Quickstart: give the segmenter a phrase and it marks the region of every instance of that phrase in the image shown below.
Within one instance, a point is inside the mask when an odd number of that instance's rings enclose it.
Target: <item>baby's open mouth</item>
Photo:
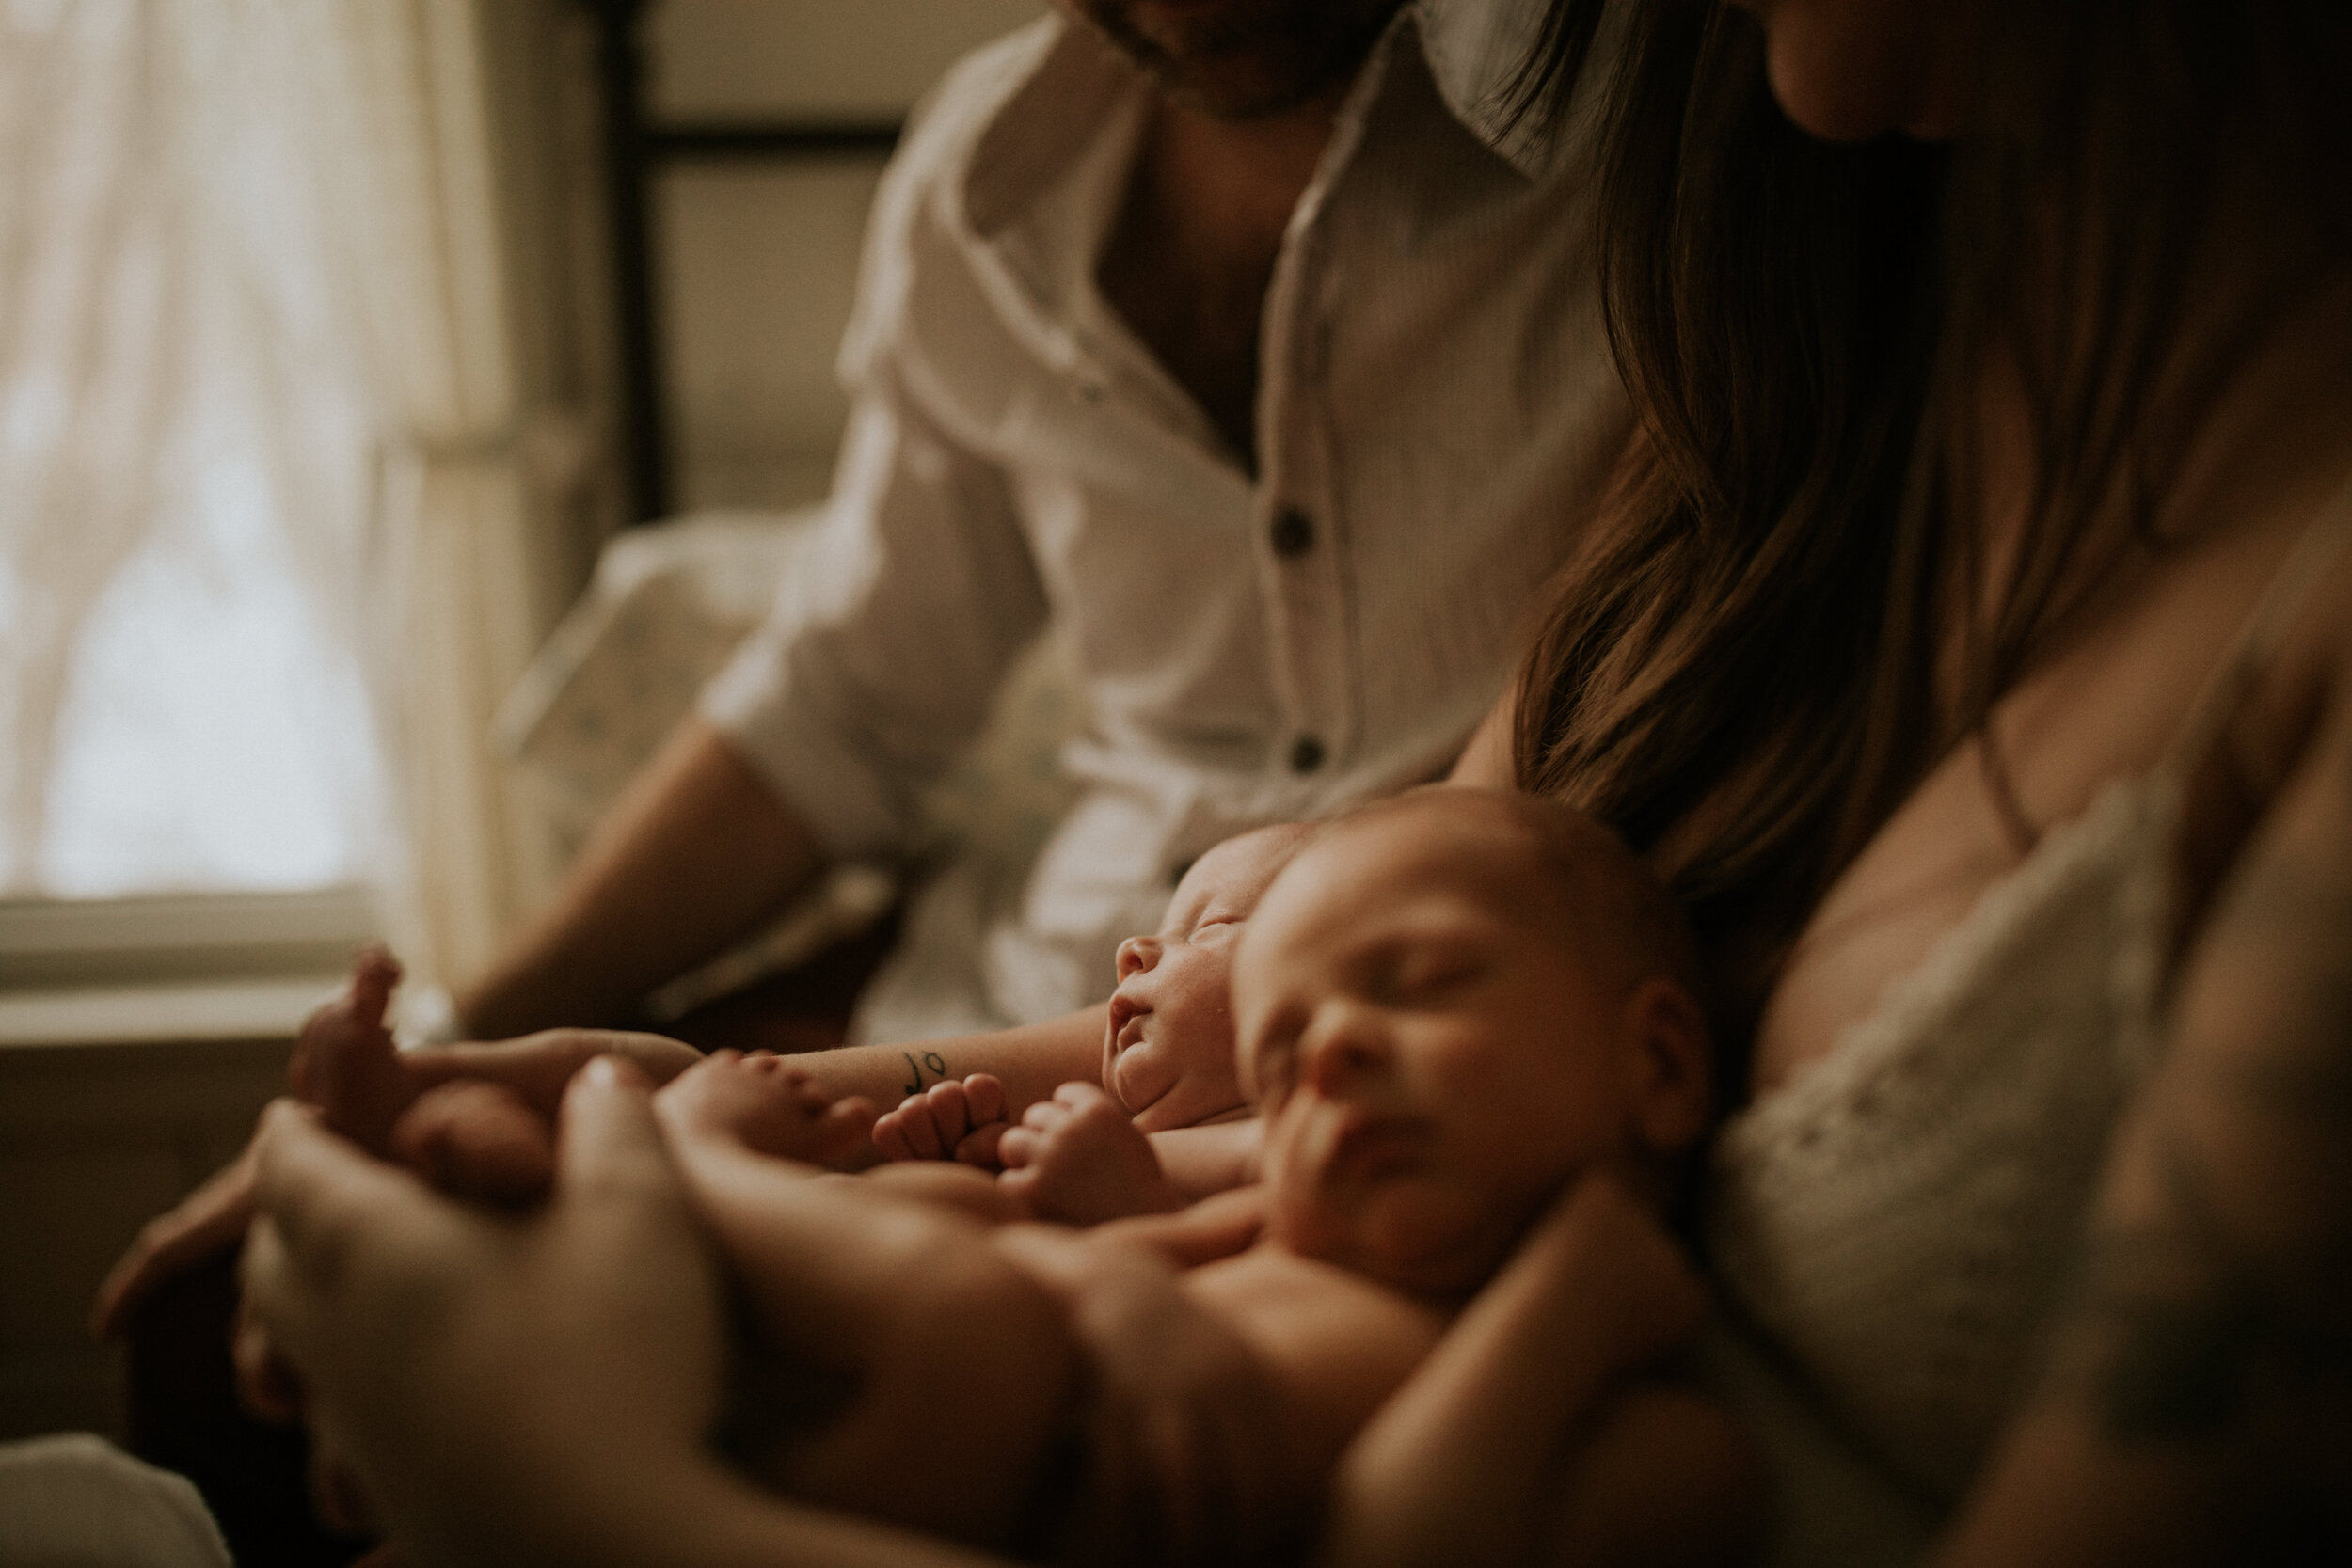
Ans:
[[[1108,1027],[1114,1057],[1142,1042],[1145,1020],[1151,1016],[1150,1009],[1115,995],[1109,1003]]]

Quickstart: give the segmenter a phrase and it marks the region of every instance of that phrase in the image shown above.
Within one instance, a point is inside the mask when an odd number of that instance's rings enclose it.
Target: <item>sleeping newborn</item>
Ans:
[[[881,1117],[872,1130],[876,1148],[893,1161],[948,1158],[986,1170],[1002,1170],[999,1186],[1030,1216],[1080,1225],[1174,1209],[1253,1179],[1258,1137],[1237,1073],[1231,992],[1231,966],[1241,936],[1269,885],[1311,831],[1304,825],[1281,824],[1237,835],[1203,853],[1178,881],[1158,932],[1126,939],[1117,953],[1118,984],[1108,1003],[1099,1084],[1069,1083],[1012,1122],[999,1080],[985,1072],[942,1082]]]
[[[882,1181],[828,1176],[810,1163],[831,1143],[829,1100],[787,1061],[718,1053],[665,1088],[655,1102],[689,1193],[744,1286],[757,1333],[787,1366],[848,1370],[847,1397],[742,1456],[751,1473],[788,1495],[1052,1561],[1233,1560],[1298,1549],[1295,1535],[1184,1549],[1106,1495],[1096,1454],[1152,1457],[1148,1409],[1094,1407],[1096,1359],[1149,1354],[1216,1340],[1239,1347],[1229,1395],[1255,1429],[1266,1472],[1248,1482],[1283,1501],[1265,1515],[1303,1529],[1341,1453],[1423,1363],[1461,1309],[1534,1234],[1537,1267],[1553,1270],[1564,1391],[1529,1416],[1528,1448],[1559,1455],[1558,1518],[1532,1525],[1571,1559],[1605,1560],[1631,1543],[1645,1563],[1735,1560],[1753,1539],[1754,1481],[1744,1442],[1719,1408],[1661,1369],[1704,1311],[1704,1296],[1660,1222],[1709,1121],[1707,1032],[1691,946],[1673,904],[1611,835],[1564,809],[1523,796],[1437,787],[1364,809],[1314,832],[1266,890],[1231,961],[1238,1084],[1264,1120],[1263,1182],[1186,1209],[1080,1230],[1030,1224],[993,1226]]]

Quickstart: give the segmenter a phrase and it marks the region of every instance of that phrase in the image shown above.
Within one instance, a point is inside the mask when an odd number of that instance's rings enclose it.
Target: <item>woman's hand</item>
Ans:
[[[400,1545],[423,1561],[522,1561],[614,1543],[612,1511],[659,1495],[665,1473],[682,1486],[703,1465],[700,1449],[718,1408],[723,1351],[717,1270],[671,1171],[637,1075],[603,1061],[580,1075],[563,1103],[555,1192],[545,1211],[521,1221],[450,1202],[321,1128],[312,1113],[282,1101],[266,1114],[255,1148],[259,1212],[245,1264],[247,1299],[275,1353],[298,1371],[324,1447],[350,1470]]]

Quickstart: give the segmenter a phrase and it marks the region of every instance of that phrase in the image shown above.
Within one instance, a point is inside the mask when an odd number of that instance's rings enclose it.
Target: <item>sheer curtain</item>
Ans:
[[[546,523],[580,474],[578,423],[524,397],[485,87],[481,8],[515,0],[0,0],[0,894],[66,895],[368,882],[387,893],[387,920],[413,967],[447,977],[475,966],[552,873],[552,846],[492,754],[489,720],[568,586]]]

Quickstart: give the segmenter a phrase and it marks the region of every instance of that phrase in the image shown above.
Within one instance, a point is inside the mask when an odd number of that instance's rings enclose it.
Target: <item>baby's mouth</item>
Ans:
[[[1115,995],[1109,1003],[1108,1027],[1113,1059],[1142,1042],[1145,1022],[1151,1015],[1150,1009]]]
[[[1327,1132],[1322,1165],[1327,1180],[1375,1181],[1414,1165],[1422,1155],[1422,1127],[1412,1118],[1351,1112],[1338,1118]]]

